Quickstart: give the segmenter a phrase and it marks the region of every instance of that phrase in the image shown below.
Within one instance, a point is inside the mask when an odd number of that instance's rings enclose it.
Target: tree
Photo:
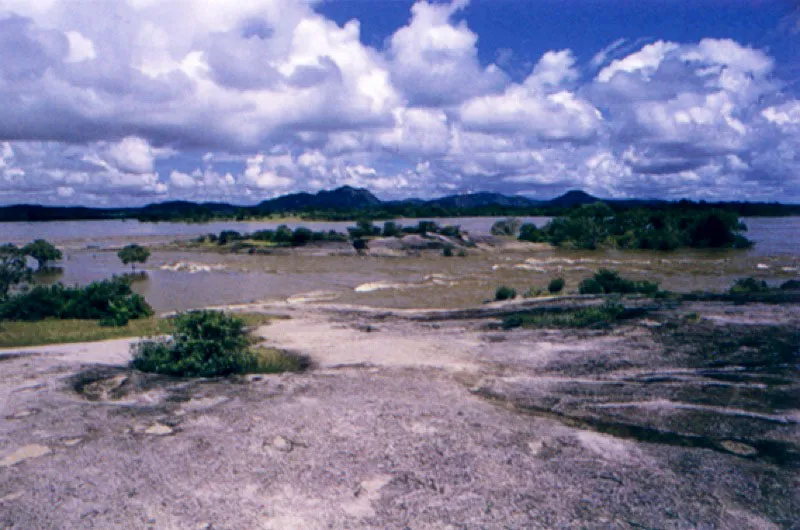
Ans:
[[[19,248],[12,244],[0,245],[0,300],[5,300],[11,287],[24,281],[30,276],[31,271],[26,262],[25,256]]]
[[[130,244],[120,250],[117,254],[119,258],[125,265],[132,264],[132,268],[135,272],[135,264],[140,263],[144,264],[150,256],[149,250],[137,244]]]
[[[54,246],[54,245],[43,239],[38,239],[24,246],[21,250],[22,254],[31,257],[37,261],[40,270],[46,267],[49,262],[59,260],[62,258],[62,252]]]

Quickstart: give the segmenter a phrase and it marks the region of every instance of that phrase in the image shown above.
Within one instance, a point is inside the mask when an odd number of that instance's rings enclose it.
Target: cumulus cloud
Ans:
[[[367,187],[386,198],[484,190],[550,196],[575,187],[606,196],[731,197],[800,200],[800,100],[780,79],[780,66],[767,52],[725,38],[686,43],[659,40],[643,43],[617,39],[591,57],[579,58],[569,49],[545,51],[524,79],[515,81],[498,65],[479,61],[480,36],[462,19],[469,3],[418,1],[411,8],[407,22],[392,33],[380,49],[364,44],[358,19],[339,25],[315,11],[315,0],[252,0],[237,2],[125,0],[87,3],[62,0],[0,0],[0,202],[120,204],[182,199],[251,202],[290,191],[313,190],[346,184]],[[504,66],[517,50],[487,50]]]

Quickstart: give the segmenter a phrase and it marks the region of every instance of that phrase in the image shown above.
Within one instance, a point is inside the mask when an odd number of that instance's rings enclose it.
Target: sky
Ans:
[[[0,0],[0,204],[35,203],[51,205],[132,206],[171,200],[220,201],[247,205],[290,192],[329,189],[344,185],[367,188],[383,200],[488,191],[547,199],[576,188],[601,197],[800,202],[800,2],[787,0],[419,0]]]

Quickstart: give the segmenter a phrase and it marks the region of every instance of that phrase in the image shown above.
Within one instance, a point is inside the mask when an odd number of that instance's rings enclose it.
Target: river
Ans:
[[[638,251],[575,251],[552,249],[533,252],[471,253],[465,258],[436,256],[389,258],[352,256],[244,255],[155,249],[145,268],[147,274],[134,282],[134,287],[159,311],[266,300],[313,300],[398,307],[458,307],[476,304],[491,297],[497,285],[507,284],[522,292],[530,287],[544,288],[551,277],[564,276],[568,290],[575,289],[579,280],[601,267],[616,268],[629,277],[658,280],[664,288],[682,291],[698,289],[726,289],[735,278],[752,275],[775,283],[800,276],[800,217],[744,219],[756,247],[748,250],[683,250],[669,253]],[[246,232],[276,227],[279,222],[220,222],[204,224],[170,223],[141,223],[131,220],[18,223],[0,223],[0,242],[24,243],[43,237],[64,249],[65,256],[57,273],[38,277],[38,282],[84,283],[131,271],[122,265],[112,249],[133,241],[152,246],[223,230]],[[436,219],[439,224],[457,224],[471,233],[487,233],[496,218]],[[286,222],[291,227],[303,225],[315,230],[345,230],[353,222],[301,222]],[[526,218],[541,227],[547,218]],[[416,220],[400,220],[405,224],[416,224]]]

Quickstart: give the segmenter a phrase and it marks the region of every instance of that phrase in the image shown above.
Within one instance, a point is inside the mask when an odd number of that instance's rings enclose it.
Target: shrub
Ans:
[[[743,294],[765,292],[770,290],[766,282],[762,280],[757,280],[751,277],[737,279],[729,290],[730,294]]]
[[[419,221],[416,229],[416,233],[423,236],[427,235],[429,233],[434,233],[438,232],[439,228],[438,224],[433,221]]]
[[[286,225],[281,225],[277,227],[273,240],[276,243],[291,244],[293,237],[293,233],[291,229]]]
[[[495,294],[495,301],[500,301],[513,299],[517,296],[516,290],[510,287],[504,285],[497,288]]]
[[[614,324],[622,318],[625,311],[624,307],[617,299],[608,299],[601,306],[575,309],[559,312],[533,313],[519,313],[510,315],[503,320],[501,324],[502,329],[508,330],[518,327],[545,328],[571,328],[604,327]]]
[[[149,250],[137,244],[131,244],[126,246],[117,253],[117,255],[124,265],[132,264],[132,267],[135,271],[135,263],[145,263],[150,255]]]
[[[403,227],[392,221],[386,221],[383,226],[382,235],[384,237],[397,237],[403,234],[402,228]]]
[[[24,255],[15,245],[11,244],[0,245],[0,301],[6,299],[11,288],[16,285],[21,283],[30,277],[31,272],[27,265]]]
[[[541,296],[544,294],[542,289],[537,288],[533,287],[530,287],[527,291],[522,294],[523,298],[533,298]]]
[[[26,292],[13,296],[0,305],[0,318],[12,320],[35,321],[47,318],[100,320],[102,325],[125,325],[129,320],[151,316],[153,312],[142,296],[133,292],[130,287],[130,281],[123,277],[115,277],[111,279],[92,283],[84,287],[66,287],[60,283],[48,286],[38,285]]]
[[[779,288],[782,290],[796,290],[800,289],[800,280],[787,280],[787,281],[781,284]]]
[[[312,240],[314,235],[310,229],[303,227],[298,227],[293,231],[291,243],[294,246],[300,246],[304,245]]]
[[[372,221],[368,219],[359,219],[357,222],[355,227],[350,227],[347,229],[349,234],[352,239],[357,239],[381,235],[381,229],[373,225]]]
[[[580,282],[579,287],[579,294],[601,294],[604,292],[603,287],[598,281],[593,278],[586,278]]]
[[[549,293],[554,294],[561,292],[565,286],[565,282],[563,278],[555,278],[550,281],[548,288]]]
[[[62,259],[62,252],[49,242],[43,239],[38,239],[21,248],[21,252],[25,255],[32,257],[37,262],[39,270],[45,268],[49,262]]]
[[[501,236],[514,236],[519,232],[521,225],[521,220],[511,217],[506,219],[496,221],[491,228],[491,234]]]
[[[445,257],[453,257],[454,253],[453,252],[453,247],[452,245],[448,245],[444,247],[442,251],[442,255]]]
[[[219,311],[203,310],[183,313],[174,317],[172,337],[168,339],[142,341],[131,346],[133,357],[132,366],[139,370],[176,376],[193,377],[212,377],[251,372],[271,372],[304,369],[308,364],[299,357],[288,355],[276,350],[250,350],[250,342],[243,320]]]
[[[245,238],[237,231],[229,230],[225,230],[220,232],[217,238],[217,245],[225,245],[229,243],[237,241],[240,241]]]
[[[526,223],[521,225],[519,234],[518,239],[522,241],[535,242],[543,242],[547,240],[546,235],[543,231],[538,229],[533,223]]]
[[[658,290],[658,284],[654,282],[642,281],[634,281],[627,279],[621,277],[617,271],[606,269],[600,269],[592,278],[583,280],[579,286],[579,292],[582,294],[632,294],[637,293],[649,295],[655,295]]]

